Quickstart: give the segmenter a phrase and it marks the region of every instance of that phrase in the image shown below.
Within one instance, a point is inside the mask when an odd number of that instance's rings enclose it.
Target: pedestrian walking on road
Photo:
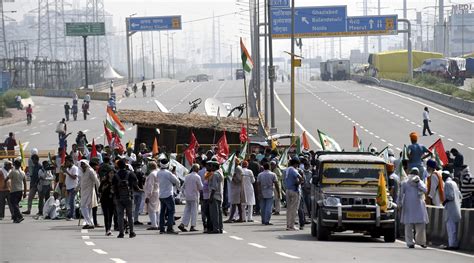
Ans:
[[[142,206],[141,206],[144,194],[143,188],[145,183],[145,175],[143,171],[142,170],[142,162],[140,161],[129,162],[131,161],[128,162],[132,164],[132,167],[135,175],[137,179],[137,189],[134,189],[133,193],[134,205],[133,216],[134,214],[134,225],[143,225],[143,223],[139,221],[140,209],[141,211]]]
[[[165,223],[167,223],[167,228],[166,232],[169,234],[178,234],[173,228],[174,223],[175,207],[174,193],[173,189],[174,187],[178,188],[180,184],[178,179],[169,169],[169,163],[168,159],[164,158],[160,160],[160,169],[157,174],[159,183],[159,187],[160,211],[160,223],[159,221],[160,234],[165,233]]]
[[[443,215],[446,223],[446,227],[448,236],[448,245],[445,249],[452,250],[458,250],[459,246],[457,234],[458,225],[461,220],[461,204],[462,196],[457,184],[452,180],[451,175],[448,171],[443,171],[442,175],[444,182],[444,191],[446,199],[443,203],[444,207],[445,207]]]
[[[203,187],[201,179],[199,175],[197,174],[200,169],[199,164],[193,164],[191,169],[191,173],[186,176],[183,185],[183,191],[185,196],[186,202],[183,218],[181,223],[178,228],[183,232],[187,232],[186,228],[191,222],[190,232],[198,231],[196,228],[198,210],[199,194]]]
[[[264,162],[263,167],[264,171],[260,173],[257,177],[257,182],[260,198],[261,219],[263,225],[273,225],[270,222],[272,212],[274,192],[274,188],[279,189],[279,186],[276,174],[270,171],[270,166],[269,162]],[[278,191],[278,197],[279,195],[279,190]]]
[[[409,248],[414,248],[416,243],[422,247],[426,249],[426,225],[429,222],[428,215],[424,199],[424,195],[428,192],[425,183],[420,179],[419,174],[420,173],[418,168],[415,167],[410,170],[408,177],[402,182],[398,205],[401,207],[401,221],[405,226],[405,242]],[[413,238],[414,232],[416,232],[415,239]]]
[[[22,102],[21,104],[22,97],[20,95],[16,95],[15,97],[15,101],[17,110],[21,110],[22,108]]]
[[[429,112],[428,107],[426,107],[424,108],[423,117],[423,136],[427,136],[426,133],[427,130],[430,136],[434,134],[430,131],[429,122],[431,122],[431,120],[429,116]]]
[[[243,176],[242,180],[243,182],[242,186],[244,190],[245,198],[245,204],[244,202],[245,207],[244,211],[247,213],[245,217],[247,223],[248,222],[253,222],[253,207],[255,204],[255,200],[254,189],[253,185],[256,181],[253,173],[250,169],[248,169],[249,164],[247,160],[242,162],[243,172]]]
[[[27,190],[25,173],[22,170],[21,165],[21,161],[17,159],[13,163],[14,168],[10,171],[5,182],[6,183],[10,182],[11,186],[10,197],[10,202],[9,206],[12,205],[12,215],[13,223],[21,223],[24,219],[21,213],[19,208],[19,204],[22,198],[26,198]]]
[[[110,90],[110,94],[111,93],[115,92],[113,91],[114,89],[114,83],[112,79],[109,86]]]
[[[99,186],[99,181],[96,173],[93,168],[96,164],[94,160],[89,164],[88,160],[80,160],[80,197],[81,195],[80,207],[82,215],[86,224],[83,227],[83,229],[94,229],[94,224],[92,216],[92,208],[98,206],[97,202],[97,198],[95,188]]]
[[[87,115],[89,114],[88,110],[89,112],[89,102],[88,104],[85,100],[82,105],[83,116],[84,120],[87,120]]]
[[[71,107],[68,103],[67,101],[66,104],[64,106],[66,121],[69,121],[69,118]]]
[[[147,88],[146,87],[145,82],[143,82],[142,85],[142,89],[143,97],[146,97]]]
[[[115,208],[113,194],[112,184],[112,180],[115,175],[114,170],[110,169],[104,177],[103,177],[99,187],[100,199],[101,207],[103,212],[104,218],[104,223],[106,236],[111,236],[112,234],[111,230],[112,224],[112,219],[114,215]]]
[[[30,184],[28,198],[27,210],[21,213],[27,215],[31,214],[32,204],[33,200],[35,196],[38,191],[39,176],[39,172],[42,168],[41,164],[39,162],[39,158],[37,154],[35,154],[31,156],[32,163],[33,164],[28,166],[28,170],[30,175]],[[41,215],[42,205],[43,205],[42,200],[39,200],[39,210],[38,215]]]
[[[223,175],[216,157],[212,157],[212,159],[208,162],[210,166],[209,167],[211,172],[208,177],[209,185],[210,196],[209,200],[210,204],[210,217],[211,221],[212,229],[208,229],[208,233],[212,234],[216,234],[223,233],[222,206],[224,181],[224,177]]]
[[[138,88],[136,83],[135,82],[132,88],[133,94],[134,92],[134,96],[136,99],[136,95]]]
[[[423,165],[423,160],[427,158],[432,156],[432,153],[426,147],[422,145],[417,143],[418,139],[418,136],[416,132],[412,132],[409,136],[410,136],[411,143],[412,144],[407,147],[408,153],[408,170],[410,170],[415,167],[418,168],[419,174],[422,180],[425,180],[425,169]]]
[[[295,224],[296,218],[300,203],[300,186],[304,181],[303,177],[299,173],[297,169],[300,164],[299,158],[295,156],[289,162],[289,166],[286,172],[286,175],[284,181],[286,190],[287,210],[286,216],[287,226],[286,230],[291,231],[296,231]]]
[[[14,155],[15,146],[17,146],[17,142],[15,138],[15,136],[13,132],[9,132],[9,135],[5,140],[2,146],[2,147],[6,147],[7,153],[9,155]]]
[[[129,237],[133,239],[136,235],[134,231],[133,216],[133,190],[138,190],[137,179],[134,173],[128,170],[127,171],[127,166],[124,160],[118,160],[117,165],[119,170],[114,177],[112,182],[115,195],[115,204],[117,213],[119,230],[119,234],[117,238],[124,238],[124,210],[127,217],[127,221],[130,230]]]
[[[77,119],[78,109],[78,107],[77,100],[75,104],[74,102],[71,108],[71,110],[73,117],[74,121],[78,120]]]
[[[13,212],[12,207],[10,204],[10,191],[11,187],[10,184],[6,183],[6,180],[8,176],[8,174],[12,168],[12,164],[9,160],[5,161],[3,167],[0,171],[0,220],[3,220],[5,216],[5,207],[8,203],[8,205],[11,215],[13,215]]]
[[[65,175],[65,186],[66,186],[68,210],[67,220],[73,220],[75,217],[75,197],[77,193],[76,190],[79,180],[79,169],[75,164],[74,166],[73,160],[71,156],[66,156],[64,166],[62,167],[62,171]]]
[[[151,83],[151,96],[154,97],[155,87],[155,85],[153,81]]]
[[[155,161],[148,162],[148,168],[150,172],[146,179],[144,188],[145,194],[145,204],[147,205],[147,209],[151,224],[151,226],[146,230],[159,230],[158,224],[159,218],[160,201],[159,198],[159,181],[157,176],[158,170],[157,165]]]

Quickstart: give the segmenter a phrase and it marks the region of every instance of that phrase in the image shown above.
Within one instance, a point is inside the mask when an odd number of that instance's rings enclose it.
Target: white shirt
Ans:
[[[72,166],[72,167],[67,169],[67,172],[72,175],[76,175],[77,177],[76,179],[72,179],[67,173],[65,182],[66,188],[67,190],[74,189],[78,186],[79,176],[79,170],[77,166],[73,165]]]
[[[429,112],[428,111],[424,111],[423,114],[423,120],[429,120]]]
[[[136,157],[135,153],[132,152],[129,156],[128,153],[125,155],[125,159],[127,159],[130,164],[136,161],[137,158]]]
[[[178,178],[167,169],[160,169],[157,175],[159,183],[159,198],[167,198],[173,195],[173,186],[179,187],[179,182]]]
[[[199,196],[201,189],[202,191],[203,185],[201,179],[201,178],[196,172],[192,172],[186,176],[184,182],[184,186],[183,184],[185,199],[188,200],[192,201],[199,200]]]

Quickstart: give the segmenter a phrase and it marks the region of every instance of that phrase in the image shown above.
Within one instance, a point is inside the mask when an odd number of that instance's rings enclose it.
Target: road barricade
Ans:
[[[13,159],[20,158],[21,155],[19,150],[15,150],[11,151],[7,150],[0,150],[0,160],[7,159]],[[45,159],[49,157],[49,155],[53,156],[57,153],[56,152],[55,150],[38,150],[38,155],[40,159]],[[29,151],[25,151],[24,154],[25,159],[28,159],[31,157],[31,153]],[[27,160],[25,160],[26,163]]]

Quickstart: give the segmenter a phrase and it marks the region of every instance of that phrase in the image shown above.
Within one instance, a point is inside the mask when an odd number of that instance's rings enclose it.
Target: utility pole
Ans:
[[[162,49],[161,32],[160,30],[159,35],[159,47],[160,63],[160,78],[163,78],[164,74],[163,76],[163,64]]]
[[[143,72],[142,78],[145,79],[145,64],[144,49],[143,34],[143,32],[141,32],[141,39],[142,51],[141,49],[142,53],[142,74]]]
[[[268,21],[267,25],[268,27],[268,43],[269,63],[269,67],[268,69],[269,73],[270,95],[270,115],[271,120],[270,125],[271,131],[275,130],[275,122],[274,101],[274,82],[276,75],[275,70],[273,64],[273,59],[272,38],[272,33],[271,35],[272,30],[271,9],[271,5],[270,0],[267,0],[267,11]]]
[[[168,57],[167,70],[168,78],[171,78],[170,61],[170,50],[169,35],[169,31],[167,31],[167,59]]]
[[[151,32],[151,38],[152,54],[152,69],[153,73],[152,71],[153,79],[157,78],[155,76],[155,58],[154,41],[154,35],[152,30]]]
[[[233,80],[233,64],[232,49],[232,45],[230,45],[230,80]]]
[[[403,0],[403,19],[407,19],[407,0]],[[404,49],[407,49],[408,47],[408,43],[407,39],[408,35],[406,34],[404,34],[403,39],[404,37],[403,43]],[[406,25],[405,23],[403,29],[406,30],[407,30]],[[439,0],[441,1],[443,0]]]
[[[174,52],[175,48],[174,43],[174,34],[175,33],[171,34],[172,48],[172,64],[173,80],[175,77],[175,57]]]
[[[444,45],[445,27],[444,29],[445,24],[444,19],[444,0],[439,0],[439,11],[438,18],[439,16],[438,25],[439,33],[435,34],[438,36],[436,42],[438,43],[438,47],[437,52],[443,53],[444,55],[444,49],[445,49]]]
[[[214,13],[213,11],[212,20],[212,62],[215,63],[216,63],[216,37],[215,22],[215,18]]]
[[[291,114],[290,127],[290,132],[293,136],[292,143],[294,142],[295,126],[295,69],[294,65],[295,55],[295,6],[295,0],[291,0],[291,55],[291,92],[290,96],[291,104],[291,111],[290,116]]]
[[[380,36],[378,36],[378,52],[381,52],[382,50],[382,37]],[[378,14],[380,17],[381,13],[381,0],[378,0]]]
[[[84,60],[85,66],[84,64],[85,76],[85,84],[84,88],[87,89],[88,89],[88,68],[87,51],[87,36],[83,36],[84,52]]]
[[[264,116],[265,122],[264,120],[265,127],[268,127],[268,83],[267,76],[268,78],[267,71],[268,67],[267,62],[267,53],[268,55],[267,48],[267,33],[268,35],[267,26],[267,12],[271,11],[267,8],[267,5],[264,5],[264,36],[265,34],[264,41],[264,69],[265,67],[264,74]],[[269,0],[265,0],[263,1],[267,1]]]
[[[8,54],[7,43],[5,29],[5,23],[3,5],[3,0],[0,0],[0,13],[1,17],[0,26],[0,58],[5,58],[5,59],[9,57]]]
[[[369,41],[368,36],[364,36],[363,41],[364,48],[363,48],[365,56],[366,55],[368,55],[369,51]],[[368,15],[368,0],[363,0],[363,15],[366,16]],[[407,0],[403,0],[405,1]]]

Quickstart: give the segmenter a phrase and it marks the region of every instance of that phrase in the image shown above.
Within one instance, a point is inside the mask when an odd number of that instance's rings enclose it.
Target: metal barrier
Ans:
[[[19,158],[21,155],[19,150],[12,150],[14,151],[8,150],[0,150],[0,160],[5,159],[12,159]],[[55,150],[39,150],[38,153],[39,158],[48,158],[50,154],[52,156],[53,156],[57,153],[56,152]],[[31,153],[29,152],[25,152],[24,155],[25,159],[29,159],[31,157]]]

